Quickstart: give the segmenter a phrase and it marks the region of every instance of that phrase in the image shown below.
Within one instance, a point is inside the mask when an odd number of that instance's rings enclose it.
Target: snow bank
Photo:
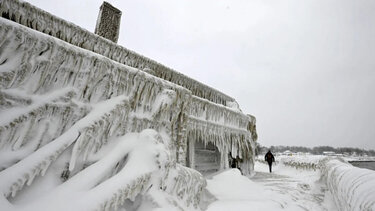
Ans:
[[[154,203],[153,208],[147,207],[147,202],[145,208],[143,208],[145,211],[153,209],[168,210],[176,210],[177,208],[180,210],[200,210],[200,205],[202,196],[202,192],[206,185],[207,184],[205,178],[199,172],[194,170],[190,168],[185,167],[179,164],[175,166],[168,171],[164,173],[164,181],[162,179],[160,189],[157,185],[149,191],[146,197]]]
[[[344,161],[339,159],[334,159],[328,158],[320,161],[320,169],[322,173],[322,178],[326,181],[328,188],[332,194],[336,204],[339,210],[346,211],[373,210],[375,210],[375,171],[354,167],[350,164]]]
[[[291,199],[291,197],[282,193],[278,193],[270,188],[251,181],[248,177],[243,176],[238,169],[230,169],[216,175],[212,178],[207,180],[207,189],[211,195],[212,194],[215,199],[212,203],[207,206],[207,211],[226,211],[230,210],[232,211],[265,210],[294,210],[299,211],[303,210],[296,202]]]

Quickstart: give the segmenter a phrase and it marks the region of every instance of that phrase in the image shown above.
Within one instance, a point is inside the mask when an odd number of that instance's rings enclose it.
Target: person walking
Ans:
[[[266,153],[265,158],[265,160],[268,164],[269,166],[269,170],[271,174],[272,171],[272,162],[275,162],[275,159],[273,155],[270,150]]]

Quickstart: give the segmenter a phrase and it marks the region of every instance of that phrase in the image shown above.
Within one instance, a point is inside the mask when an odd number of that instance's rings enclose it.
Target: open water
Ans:
[[[375,172],[375,161],[350,161],[352,162],[348,162],[350,163],[354,166],[361,168],[365,168],[367,169],[374,170]]]

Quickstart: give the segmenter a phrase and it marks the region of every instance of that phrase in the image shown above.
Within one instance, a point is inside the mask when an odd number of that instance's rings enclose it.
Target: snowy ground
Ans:
[[[333,211],[337,209],[331,196],[324,183],[320,181],[320,171],[297,170],[280,164],[274,166],[273,173],[268,173],[268,165],[257,162],[255,166],[256,174],[250,179],[241,175],[239,171],[235,169],[231,169],[218,174],[207,180],[208,184],[207,189],[218,199],[209,205],[207,210],[211,211],[230,210],[260,210],[264,211],[271,210],[328,210]]]

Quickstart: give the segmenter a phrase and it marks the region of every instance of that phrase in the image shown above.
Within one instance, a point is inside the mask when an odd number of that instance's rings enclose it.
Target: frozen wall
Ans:
[[[370,170],[354,167],[350,164],[340,159],[332,159],[328,158],[321,161],[320,165],[321,167],[322,175],[327,184],[328,188],[332,194],[338,209],[344,211],[375,210],[375,172]]]
[[[328,189],[332,195],[338,210],[343,211],[365,211],[375,210],[375,193],[374,189],[375,185],[375,171],[355,167],[341,158],[335,157],[330,157],[318,155],[314,156],[310,155],[308,156],[288,156],[276,158],[285,165],[299,169],[320,171],[321,175],[321,180],[326,183]]]
[[[289,156],[281,155],[283,156],[278,156],[277,159],[278,160],[283,164],[287,166],[289,166],[298,169],[311,170],[315,170],[313,171],[319,170],[320,167],[320,163],[322,159],[326,158],[326,156],[318,155],[310,155],[302,156],[304,155],[296,156]]]

